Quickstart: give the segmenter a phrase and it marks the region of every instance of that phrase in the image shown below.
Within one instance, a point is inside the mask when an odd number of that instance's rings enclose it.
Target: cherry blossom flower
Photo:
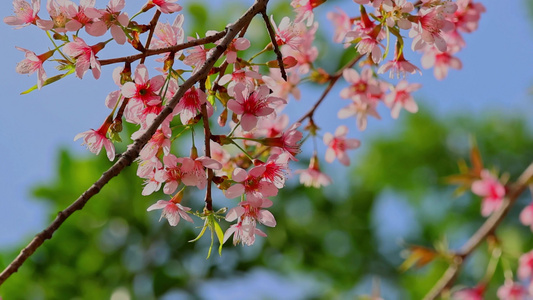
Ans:
[[[369,97],[368,99],[369,94],[377,94],[381,93],[376,81],[373,77],[373,71],[368,68],[364,69],[360,74],[355,70],[350,68],[343,71],[343,77],[351,85],[341,90],[340,95],[343,98],[350,98],[354,100],[359,100],[363,102],[369,102]]]
[[[174,110],[175,115],[179,113],[182,124],[187,125],[191,119],[193,119],[201,110],[201,106],[207,102],[207,96],[202,90],[196,89],[194,86],[187,90],[176,106]],[[209,109],[211,106],[209,103],[208,105]]]
[[[279,46],[283,45],[287,45],[293,49],[298,50],[298,46],[302,43],[301,30],[300,26],[291,22],[289,17],[284,17],[280,23],[278,27],[273,19],[273,16],[271,16],[271,22],[274,29],[276,33],[276,42]]]
[[[157,180],[155,176],[157,171],[153,170],[152,171],[146,178],[143,184],[145,185],[141,193],[144,197],[145,196],[149,195],[159,190],[161,187],[162,182]]]
[[[4,18],[3,20],[7,25],[16,26],[15,29],[19,29],[32,24],[36,24],[41,28],[45,30],[51,29],[53,25],[53,21],[41,20],[37,15],[40,10],[41,4],[41,0],[32,0],[31,4],[23,0],[13,0],[13,4],[15,16],[9,16]]]
[[[86,145],[89,151],[98,155],[103,147],[105,147],[107,154],[108,160],[113,161],[115,157],[115,149],[113,144],[106,136],[107,130],[111,124],[111,120],[106,120],[98,130],[93,130],[93,129],[77,134],[74,138],[74,142],[82,137],[84,141],[81,145]]]
[[[533,277],[532,279],[533,271],[533,250],[529,252],[522,255],[519,259],[519,264],[517,272],[518,277],[522,280],[530,282],[530,283],[529,287],[530,291],[533,291]]]
[[[318,158],[315,153],[310,161],[309,168],[304,170],[296,170],[295,173],[300,175],[300,183],[304,184],[307,187],[311,187],[318,188],[329,185],[332,181],[330,177],[321,172],[319,165]]]
[[[310,27],[313,23],[314,17],[313,9],[327,1],[325,0],[292,0],[291,5],[294,9],[297,14],[295,20],[296,23],[306,21],[307,19],[306,25]]]
[[[358,99],[354,100],[347,106],[339,110],[338,114],[338,118],[345,119],[355,115],[358,129],[362,131],[366,130],[367,122],[367,116],[369,115],[377,119],[381,119],[381,118],[376,109],[377,103],[376,101],[372,101],[364,102]]]
[[[182,27],[184,20],[184,16],[180,14],[181,15],[177,15],[172,25],[165,23],[158,22],[154,31],[156,39],[152,39],[150,47],[154,49],[160,48],[164,48],[177,45],[183,43],[184,37],[184,31]],[[165,53],[163,58],[156,59],[156,61],[164,61],[169,58],[170,53]],[[182,51],[178,51],[173,55],[177,58],[181,56]]]
[[[123,96],[130,99],[130,104],[132,100],[147,105],[155,105],[160,103],[161,101],[159,93],[165,81],[164,75],[158,75],[150,79],[147,68],[144,64],[139,64],[136,69],[134,73],[134,82],[127,82],[123,85],[121,89]]]
[[[420,16],[418,17],[418,22],[412,24],[412,27],[409,33],[409,37],[413,38],[412,49],[414,51],[422,49],[426,45],[434,45],[439,50],[443,52],[447,50],[447,43],[441,35],[442,31],[446,31],[453,30],[454,26],[453,23],[446,19],[443,10],[438,8],[432,8],[419,11]]]
[[[236,84],[240,83],[244,85],[246,89],[251,90],[255,89],[255,84],[254,80],[258,80],[262,78],[258,72],[252,70],[240,69],[236,69],[231,73],[223,75],[219,80],[219,85],[224,85],[228,84],[228,95],[235,95],[233,90]]]
[[[521,285],[518,283],[514,282],[511,280],[505,280],[507,281],[503,285],[499,287],[497,291],[497,295],[500,300],[523,300],[527,296],[527,292],[525,288]]]
[[[454,293],[452,299],[457,300],[483,300],[484,298],[484,293],[486,288],[485,285],[481,284],[473,288],[468,288],[462,289]]]
[[[169,154],[171,146],[170,135],[164,133],[162,129],[158,129],[143,148],[140,152],[139,155],[142,160],[148,160],[157,155],[161,152],[165,155]]]
[[[106,33],[109,28],[112,36],[117,43],[123,45],[126,41],[126,35],[121,27],[126,27],[129,23],[129,18],[127,14],[121,11],[125,5],[125,0],[110,0],[105,10],[100,10],[88,8],[85,11],[98,17],[92,20],[92,22],[86,25],[86,32],[91,35],[96,36],[100,36]]]
[[[158,170],[155,174],[155,180],[166,184],[163,189],[164,194],[172,194],[176,190],[178,186],[181,182],[183,176],[183,172],[181,169],[181,160],[172,154],[168,154],[163,157],[163,160],[165,167]]]
[[[332,163],[336,157],[344,166],[349,166],[350,160],[347,154],[346,155],[346,150],[358,148],[361,144],[359,140],[355,139],[347,139],[346,135],[348,132],[348,128],[344,125],[342,125],[337,128],[335,132],[335,137],[330,133],[325,133],[323,138],[324,142],[328,147],[325,158],[327,162]]]
[[[458,70],[462,69],[462,64],[460,60],[452,55],[452,52],[450,51],[441,52],[434,47],[430,47],[425,49],[421,61],[423,68],[428,69],[434,66],[434,75],[438,80],[442,80],[447,76],[448,72],[448,68],[452,68]],[[447,48],[450,50],[451,46]]]
[[[47,77],[44,69],[43,64],[48,58],[52,57],[54,50],[49,51],[44,53],[40,55],[37,55],[33,52],[23,48],[17,47],[15,48],[19,50],[25,52],[25,59],[18,63],[16,68],[16,72],[22,74],[31,74],[37,72],[38,79],[37,84],[38,88],[40,89],[44,83]]]
[[[255,241],[255,236],[256,234],[261,236],[266,237],[267,235],[259,229],[255,227],[255,224],[249,222],[249,218],[247,221],[241,221],[233,225],[225,232],[223,242],[224,244],[228,240],[231,235],[233,235],[233,244],[236,245],[239,243],[249,246],[253,245]]]
[[[483,197],[481,213],[484,218],[488,216],[498,209],[501,205],[506,193],[505,188],[498,180],[496,177],[491,174],[488,170],[485,169],[480,172],[481,179],[473,182],[472,185],[472,192],[477,195]]]
[[[384,73],[390,70],[390,78],[393,78],[395,74],[397,78],[401,77],[405,77],[405,73],[415,74],[417,71],[422,74],[419,68],[407,61],[404,57],[402,52],[398,52],[398,47],[397,45],[395,54],[394,59],[384,64],[379,68],[377,73],[380,74]]]
[[[413,92],[419,89],[422,85],[416,83],[410,84],[405,80],[401,80],[395,87],[393,86],[390,87],[391,93],[385,96],[385,102],[387,106],[391,109],[391,115],[394,119],[398,118],[401,108],[403,108],[409,112],[414,113],[418,112],[418,107],[411,94]]]
[[[452,20],[454,23],[455,27],[462,31],[469,33],[474,31],[478,28],[478,24],[482,13],[486,12],[486,9],[482,3],[476,3],[472,0],[456,0],[457,9],[453,16]]]
[[[73,42],[70,42],[63,46],[63,52],[68,55],[76,59],[75,68],[77,77],[82,78],[86,71],[90,68],[92,71],[94,78],[96,79],[100,78],[101,68],[100,62],[96,59],[96,55],[100,50],[104,48],[105,43],[99,43],[92,46],[88,46],[83,39],[75,36]]]
[[[193,72],[193,73],[198,70],[198,68],[202,66],[205,62],[207,58],[207,53],[211,50],[205,49],[204,45],[199,45],[188,49],[186,51],[189,55],[184,58],[183,63],[189,66],[193,66],[195,68]],[[186,39],[189,41],[194,40],[193,36]],[[196,37],[199,38],[199,36]]]
[[[181,6],[175,3],[178,0],[148,0],[148,3],[143,7],[142,11],[146,11],[153,7],[153,6],[157,6],[158,11],[159,10],[163,13],[169,14],[180,11],[182,8]]]
[[[275,118],[273,115],[260,119],[257,126],[257,134],[260,135],[265,136],[269,138],[274,138],[279,136],[289,124],[289,118],[287,114],[283,114]]]
[[[313,63],[318,56],[318,51],[317,47],[313,45],[313,40],[314,42],[316,32],[318,28],[318,23],[314,23],[310,28],[305,27],[302,23],[297,23],[293,26],[298,27],[299,37],[299,42],[292,46],[285,46],[280,49],[284,57],[288,59],[291,58],[296,59],[297,64],[294,68],[301,74],[305,74],[309,72]]]
[[[289,168],[288,166],[289,154],[285,153],[279,154],[271,154],[265,163],[255,160],[254,163],[256,165],[261,165],[265,167],[265,170],[262,176],[266,180],[271,182],[279,189],[283,188]]]
[[[532,202],[524,208],[521,212],[519,216],[520,221],[523,225],[527,226],[531,226],[530,227],[533,232],[533,202]]]
[[[241,168],[236,168],[233,172],[231,179],[237,183],[228,188],[225,192],[225,196],[230,199],[240,196],[245,194],[247,200],[251,201],[277,195],[278,190],[273,183],[264,179],[264,173],[266,170],[266,166],[256,166],[248,172]]]
[[[52,21],[53,28],[56,32],[63,33],[67,32],[66,25],[77,12],[77,7],[75,3],[69,0],[49,0],[47,3],[47,10],[53,22]],[[46,29],[52,29],[51,27]]]
[[[166,218],[171,226],[177,226],[181,218],[189,222],[193,223],[192,219],[187,212],[191,210],[189,207],[182,206],[181,204],[175,202],[174,198],[169,201],[159,200],[154,204],[148,207],[147,211],[150,211],[158,209],[162,209],[160,220],[164,217]],[[180,193],[176,194],[179,195]]]
[[[386,22],[387,26],[392,27],[397,24],[399,28],[407,30],[411,28],[411,22],[407,18],[410,12],[414,10],[414,4],[405,0],[397,0],[393,3],[392,1],[385,1],[383,4],[383,9],[386,13]]]
[[[227,214],[225,220],[231,222],[239,218],[245,219],[250,217],[250,223],[254,223],[257,221],[264,225],[271,227],[275,227],[276,223],[275,219],[271,212],[267,210],[261,208],[267,208],[273,205],[271,200],[265,199],[256,199],[253,201],[241,201],[238,206],[230,209]]]
[[[181,178],[183,183],[188,186],[195,186],[201,190],[205,188],[207,184],[207,175],[204,168],[209,168],[215,170],[219,170],[223,167],[221,163],[211,158],[204,156],[200,156],[202,157],[190,158],[188,157],[180,158],[181,165],[181,170],[183,173]]]
[[[241,115],[241,126],[244,131],[250,131],[256,127],[259,117],[263,117],[274,113],[274,109],[273,106],[280,103],[286,103],[283,99],[271,96],[270,95],[269,88],[265,85],[259,86],[255,91],[251,92],[242,84],[240,83],[234,86],[235,98],[228,101],[227,106],[230,109],[238,115]]]
[[[267,146],[276,147],[282,151],[289,154],[289,158],[294,161],[299,161],[294,157],[302,151],[300,149],[301,145],[300,141],[303,137],[303,133],[296,129],[302,124],[298,123],[295,123],[279,137],[266,138],[261,142]]]
[[[65,23],[65,29],[68,31],[76,31],[89,24],[93,23],[93,20],[100,17],[100,14],[94,9],[95,1],[93,0],[80,0],[80,4],[79,6],[74,3],[65,11],[67,17],[69,21]]]
[[[330,21],[332,21],[335,28],[335,32],[333,38],[333,42],[339,43],[343,41],[345,37],[346,33],[350,31],[353,24],[353,22],[347,14],[341,9],[337,8],[337,12],[328,12],[327,17]]]

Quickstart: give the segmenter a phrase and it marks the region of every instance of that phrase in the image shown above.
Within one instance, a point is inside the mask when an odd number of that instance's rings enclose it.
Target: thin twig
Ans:
[[[209,124],[209,119],[207,111],[207,102],[201,106],[201,112],[203,121],[204,129],[205,153],[206,157],[211,158],[211,151],[210,146],[211,132]],[[212,205],[211,187],[212,183],[213,175],[213,171],[211,168],[207,168],[207,182],[205,200],[205,205],[206,210],[211,211],[213,210]],[[205,78],[200,81],[200,88],[204,93],[206,92],[205,83]]]
[[[254,16],[264,10],[269,0],[256,0],[253,6],[248,9],[236,22],[226,27],[224,37],[219,45],[213,49],[203,66],[187,80],[182,84],[173,97],[147,129],[119,159],[113,166],[103,173],[99,179],[75,201],[63,211],[59,212],[55,220],[44,230],[36,236],[4,270],[0,274],[0,286],[14,273],[18,270],[21,265],[43,244],[45,240],[50,239],[55,231],[59,228],[66,219],[76,211],[82,209],[86,203],[106,185],[111,179],[119,174],[124,168],[132,163],[138,156],[140,151],[152,136],[163,121],[172,111],[187,90],[189,89],[202,78],[206,77],[211,69],[240,30],[249,23]]]
[[[310,110],[301,117],[296,123],[301,123],[307,118],[312,119],[314,114],[316,110],[320,105],[329,93],[335,84],[342,75],[345,69],[350,68],[358,62],[363,56],[358,53],[350,62],[349,62],[334,74],[330,76],[329,80],[329,84],[324,91],[321,96]]]
[[[508,213],[511,207],[527,187],[533,177],[533,162],[523,172],[515,183],[511,186],[507,195],[504,199],[499,209],[489,217],[455,255],[456,260],[446,271],[435,285],[424,298],[424,300],[429,300],[436,299],[445,289],[450,288],[460,269],[464,261],[498,226]]]
[[[281,53],[275,37],[276,35],[268,17],[266,13],[266,9],[260,13],[263,19],[269,34],[270,39],[274,49],[278,62],[279,65],[282,78],[287,82],[288,81],[286,72],[284,66],[283,61],[283,57]]]
[[[158,20],[161,14],[161,10],[156,10],[155,14],[150,22],[150,28],[148,36],[144,47],[143,56],[140,61],[140,64],[144,64],[146,57],[146,53],[149,48]]]
[[[200,45],[208,44],[209,43],[213,43],[222,38],[226,35],[226,30],[224,30],[203,38],[196,39],[180,44],[173,46],[163,48],[153,49],[149,49],[144,53],[128,56],[118,58],[108,59],[99,60],[101,65],[107,65],[116,63],[127,62],[131,63],[144,57],[152,56],[154,55],[172,52],[177,52],[181,50]]]

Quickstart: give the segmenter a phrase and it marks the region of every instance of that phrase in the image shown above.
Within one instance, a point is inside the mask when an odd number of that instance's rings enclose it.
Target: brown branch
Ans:
[[[210,146],[211,132],[209,124],[209,117],[207,111],[207,105],[206,103],[201,106],[201,111],[203,122],[204,128],[205,156],[211,158],[211,151]],[[213,210],[212,205],[212,199],[211,192],[212,194],[211,188],[213,176],[213,171],[211,168],[207,168],[207,182],[205,200],[205,205],[206,210],[211,211]],[[206,92],[205,83],[205,78],[200,81],[200,88],[204,93]]]
[[[140,64],[144,64],[146,57],[146,53],[149,48],[158,20],[161,14],[161,11],[157,9],[151,21],[150,22],[150,28],[149,32],[144,48],[143,56],[140,61]]]
[[[445,289],[450,288],[460,269],[464,261],[489,235],[495,231],[498,226],[508,213],[511,207],[527,187],[533,177],[533,163],[531,163],[524,171],[517,180],[510,188],[499,209],[488,218],[482,225],[463,246],[459,251],[455,253],[455,261],[454,261],[435,285],[428,293],[425,297],[424,300],[436,299]]]
[[[210,70],[222,55],[227,47],[233,40],[239,31],[250,22],[253,17],[265,9],[269,0],[256,0],[253,6],[248,9],[236,22],[226,27],[224,36],[220,44],[211,51],[209,56],[203,66],[187,80],[183,83],[173,97],[151,124],[143,135],[136,140],[133,144],[119,159],[113,166],[103,173],[101,177],[75,201],[68,207],[59,213],[55,220],[44,230],[36,236],[4,270],[0,274],[0,286],[43,244],[45,240],[50,239],[55,231],[59,228],[66,219],[76,211],[82,209],[86,203],[106,185],[112,178],[116,176],[138,156],[140,151],[152,136],[163,121],[173,110],[186,91],[201,79],[207,76]]]
[[[287,82],[288,81],[286,72],[284,67],[282,54],[281,53],[275,37],[276,35],[268,17],[266,13],[266,9],[260,13],[264,21],[270,37],[278,62],[279,65],[282,78]]]
[[[192,47],[205,44],[212,43],[222,38],[227,34],[226,30],[211,35],[204,38],[195,39],[184,43],[173,46],[163,48],[153,49],[149,49],[144,53],[124,57],[109,59],[99,60],[101,65],[107,65],[116,63],[127,62],[131,63],[144,57],[146,57],[164,53],[175,52]]]
[[[316,110],[320,105],[329,93],[335,84],[342,75],[344,70],[350,68],[358,62],[363,56],[358,53],[354,58],[334,74],[330,76],[329,80],[329,84],[324,91],[320,97],[311,109],[300,118],[296,123],[301,123],[307,118],[312,119],[314,114]]]

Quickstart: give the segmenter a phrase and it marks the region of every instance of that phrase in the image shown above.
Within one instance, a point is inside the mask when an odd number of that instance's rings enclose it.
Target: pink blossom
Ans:
[[[434,47],[426,48],[422,57],[421,63],[423,68],[427,69],[433,67],[434,67],[434,75],[438,80],[442,80],[446,77],[448,72],[448,68],[452,68],[458,70],[462,69],[462,64],[460,60],[452,55],[452,52],[449,51],[441,52]]]
[[[398,118],[401,108],[403,108],[409,112],[414,113],[418,112],[418,107],[411,94],[413,92],[419,89],[422,85],[417,83],[409,84],[406,80],[401,80],[395,87],[391,85],[391,93],[385,96],[385,102],[391,110],[391,115],[394,119]]]
[[[99,61],[97,60],[96,55],[100,50],[104,48],[105,43],[99,43],[93,46],[88,46],[83,39],[75,36],[74,41],[66,44],[62,49],[64,53],[76,59],[76,73],[77,77],[82,78],[83,76],[89,68],[91,69],[94,77],[97,80],[100,76],[101,70],[101,66]]]
[[[411,22],[407,19],[410,15],[409,13],[414,10],[414,4],[405,0],[397,0],[393,3],[392,1],[386,1],[383,5],[383,9],[386,13],[386,25],[393,28],[396,23],[400,29],[411,29]]]
[[[192,219],[187,212],[191,210],[189,207],[182,206],[181,204],[173,202],[173,199],[169,201],[159,200],[154,204],[148,207],[147,211],[151,211],[157,209],[162,209],[162,213],[160,219],[160,221],[163,217],[166,218],[171,226],[176,226],[179,222],[181,218],[182,218],[189,222],[193,223]]]
[[[289,17],[284,17],[280,23],[278,27],[273,19],[273,16],[271,16],[271,23],[275,30],[276,34],[276,42],[279,46],[283,45],[287,45],[294,49],[294,50],[298,50],[298,46],[302,43],[301,30],[300,26],[291,22]]]
[[[286,153],[289,154],[289,158],[294,161],[299,161],[294,157],[302,151],[300,149],[301,145],[301,140],[303,136],[302,132],[298,131],[297,128],[302,124],[298,123],[295,123],[279,137],[267,138],[263,140],[263,144],[267,146],[276,147]]]
[[[482,300],[484,299],[485,285],[480,284],[473,288],[468,288],[462,289],[454,293],[452,299],[457,300]]]
[[[481,197],[483,197],[482,204],[481,214],[486,217],[493,213],[494,211],[498,210],[501,205],[506,193],[505,188],[498,180],[496,177],[491,174],[488,170],[485,169],[480,172],[481,179],[473,182],[471,188],[473,193]]]
[[[418,22],[413,24],[408,36],[413,38],[412,49],[414,51],[422,49],[426,45],[434,45],[439,50],[443,52],[447,50],[447,46],[446,42],[442,36],[442,31],[448,31],[453,30],[454,24],[445,18],[445,13],[441,8],[437,7],[437,8],[424,9],[419,11],[420,16],[418,17]]]
[[[273,183],[264,179],[264,174],[266,170],[266,166],[256,166],[248,172],[245,170],[237,167],[233,172],[231,179],[237,183],[228,188],[225,192],[225,196],[230,199],[240,196],[245,194],[248,201],[255,201],[264,198],[277,195],[278,190]]]
[[[191,119],[193,119],[201,110],[201,106],[207,102],[207,96],[202,90],[196,89],[194,86],[187,90],[176,106],[174,110],[174,114],[180,114],[180,119],[183,125],[187,125]]]
[[[156,5],[158,9],[159,10],[163,13],[169,14],[180,11],[182,8],[181,6],[175,3],[178,0],[148,0],[148,2],[143,9],[145,11],[152,7]]]
[[[533,273],[533,250],[529,252],[522,255],[521,256],[519,260],[519,264],[517,272],[518,277],[522,280],[524,280],[533,279],[532,277]]]
[[[53,22],[52,21],[52,26],[54,30],[61,33],[67,32],[66,25],[72,18],[72,17],[76,15],[77,11],[77,5],[73,2],[69,0],[49,0],[47,3],[47,9]],[[46,29],[52,29],[51,27]]]
[[[291,57],[297,60],[297,66],[294,67],[299,73],[304,74],[308,73],[311,69],[313,63],[318,56],[318,51],[317,47],[313,45],[313,40],[314,42],[316,32],[318,28],[318,23],[314,23],[310,28],[305,27],[302,23],[297,23],[293,25],[299,33],[299,37],[298,42],[291,46],[286,47],[282,47],[281,50],[284,57],[289,58]]]
[[[393,78],[395,74],[397,78],[401,77],[405,77],[405,73],[415,74],[418,71],[421,75],[421,72],[419,68],[412,64],[403,57],[403,52],[398,52],[397,48],[395,54],[395,59],[392,60],[384,64],[379,68],[377,73],[380,74],[384,73],[390,70],[390,78]]]
[[[228,94],[233,95],[234,91],[233,90],[236,84],[240,83],[244,85],[248,90],[252,90],[255,88],[255,84],[254,80],[261,79],[261,75],[257,72],[252,70],[240,69],[235,69],[232,73],[223,75],[219,81],[219,85],[225,85],[229,83],[228,88]]]
[[[518,283],[514,282],[511,280],[505,280],[507,281],[503,285],[498,288],[497,295],[500,300],[525,300],[527,295],[527,291],[526,290],[523,286]]]
[[[145,196],[149,195],[159,190],[161,187],[162,182],[157,180],[155,176],[157,171],[153,170],[152,171],[146,178],[143,184],[145,185],[141,193],[144,197]]]
[[[453,16],[452,19],[455,25],[455,27],[462,31],[469,33],[476,30],[482,13],[486,12],[486,9],[482,3],[476,3],[472,0],[457,0],[456,3],[457,7],[458,7]]]
[[[521,212],[519,216],[520,221],[523,225],[527,226],[531,226],[530,227],[533,232],[533,202],[532,202],[524,208]]]
[[[338,114],[338,118],[343,119],[348,118],[355,115],[358,129],[362,131],[366,129],[367,123],[367,116],[369,115],[378,119],[381,119],[376,109],[377,103],[376,101],[372,101],[364,102],[358,99],[352,101],[349,105],[339,110]]]
[[[236,62],[237,57],[237,53],[238,51],[242,51],[248,49],[250,46],[250,42],[248,39],[240,37],[233,40],[228,46],[225,52],[227,62],[231,64]]]
[[[207,175],[204,168],[209,168],[215,170],[219,170],[223,167],[219,162],[211,158],[205,156],[201,156],[193,159],[188,157],[181,158],[180,161],[182,164],[181,171],[183,172],[182,177],[182,182],[187,186],[195,186],[201,190],[205,188],[207,184]]]
[[[330,133],[325,133],[323,138],[324,142],[328,147],[325,158],[327,162],[332,163],[336,157],[344,166],[349,166],[350,160],[347,154],[346,155],[346,150],[358,148],[361,144],[359,140],[355,139],[347,139],[346,135],[348,132],[348,127],[342,125],[337,128],[335,132],[335,137]]]
[[[86,9],[86,13],[96,16],[96,19],[92,19],[92,23],[86,24],[86,32],[91,35],[96,36],[100,36],[106,33],[109,28],[112,36],[117,43],[123,45],[126,41],[126,35],[121,27],[126,27],[129,23],[129,16],[125,13],[121,12],[125,5],[125,0],[110,0],[105,10],[99,10],[90,8]]]
[[[255,223],[250,223],[248,218],[247,220],[248,222],[244,221],[240,221],[239,223],[233,225],[225,232],[223,241],[224,243],[228,240],[231,235],[233,235],[233,244],[236,245],[239,243],[249,246],[253,245],[255,241],[255,236],[256,234],[261,236],[266,237],[266,234],[259,229],[255,227]]]
[[[144,64],[139,64],[136,69],[134,73],[134,82],[127,82],[123,85],[121,89],[123,96],[127,98],[131,98],[130,101],[136,101],[145,105],[155,105],[160,103],[161,99],[159,95],[160,90],[165,82],[165,79],[163,75],[154,76],[151,80],[149,77],[148,70]]]
[[[277,117],[273,115],[260,119],[258,123],[256,133],[259,135],[265,136],[269,138],[274,138],[279,136],[289,124],[289,119],[288,115],[284,114]]]
[[[155,36],[156,38],[152,39],[150,47],[151,49],[164,48],[174,46],[183,43],[184,37],[184,31],[182,27],[184,20],[184,16],[180,14],[181,15],[177,15],[172,25],[165,23],[158,22],[154,31]],[[170,53],[166,53],[163,58],[158,59],[155,61],[165,61],[168,57]],[[181,56],[182,51],[178,51],[173,55],[177,58]]]
[[[183,174],[181,167],[181,161],[183,160],[178,158],[172,154],[169,154],[163,157],[163,161],[165,166],[164,169],[159,169],[155,175],[155,179],[160,182],[165,182],[165,185],[162,191],[166,194],[171,194],[175,191],[182,180]]]
[[[15,48],[19,50],[25,52],[25,59],[18,63],[16,68],[16,72],[22,74],[31,74],[37,71],[37,75],[38,79],[37,84],[38,88],[40,89],[44,83],[47,77],[43,65],[44,61],[45,61],[53,55],[54,49],[38,56],[33,52],[23,48],[17,47]]]
[[[27,26],[31,24],[35,24],[40,21],[41,21],[37,15],[40,9],[40,0],[32,0],[30,4],[23,0],[13,0],[13,4],[15,16],[9,16],[4,18],[3,20],[7,25],[16,26],[15,29],[19,29],[23,27]]]
[[[314,18],[313,9],[326,1],[327,0],[292,0],[291,5],[294,9],[297,15],[296,15],[295,23],[306,21],[307,19],[306,25],[310,27],[313,23]]]
[[[164,133],[162,129],[158,129],[153,135],[147,143],[140,152],[139,155],[142,160],[148,160],[155,156],[157,156],[161,153],[168,155],[170,151],[171,144],[170,139],[170,135]]]
[[[354,100],[360,100],[363,102],[369,102],[369,94],[377,94],[381,93],[381,91],[377,84],[376,80],[373,77],[373,71],[368,68],[364,69],[360,74],[355,70],[350,68],[343,71],[343,76],[346,81],[351,85],[345,88],[339,93],[342,98],[350,98]]]
[[[95,2],[94,0],[80,0],[80,5],[73,4],[65,11],[69,20],[69,21],[65,23],[65,29],[68,31],[76,31],[89,24],[93,23],[93,20],[97,20],[96,18],[100,17],[100,13],[99,15],[94,8]]]
[[[92,129],[78,134],[74,138],[74,142],[82,137],[84,141],[81,145],[87,145],[87,148],[93,153],[98,155],[103,147],[105,147],[107,154],[108,160],[113,161],[115,157],[115,149],[113,144],[106,136],[107,131],[112,122],[106,121],[97,131]]]
[[[194,71],[197,71],[199,67],[201,67],[205,62],[207,58],[207,53],[211,50],[205,49],[204,45],[200,45],[187,49],[186,51],[189,55],[184,58],[183,63],[189,66],[193,66],[195,67]],[[194,40],[193,36],[186,39],[189,41]],[[199,38],[198,35],[197,38]]]
[[[335,28],[335,32],[333,38],[333,42],[339,43],[343,41],[347,32],[350,31],[353,24],[353,22],[347,14],[341,9],[337,8],[338,13],[334,12],[328,12],[327,17],[330,21],[332,21]]]
[[[273,205],[271,200],[265,199],[257,199],[253,201],[241,201],[237,207],[231,208],[228,212],[226,216],[226,221],[231,222],[239,218],[243,219],[250,218],[249,222],[254,223],[257,221],[264,225],[271,227],[276,227],[276,222],[274,216],[269,211],[261,208],[267,208]]]
[[[254,163],[256,165],[261,165],[265,167],[265,170],[262,176],[266,180],[271,182],[279,189],[283,188],[289,168],[288,166],[289,154],[285,153],[280,154],[271,154],[265,163],[255,160]]]
[[[274,113],[274,106],[279,103],[284,103],[286,102],[282,99],[270,96],[269,88],[265,85],[260,85],[255,91],[251,92],[242,84],[240,83],[234,86],[235,98],[228,101],[227,106],[230,109],[238,115],[241,115],[241,126],[244,131],[250,131],[256,127],[259,117],[263,117]]]
[[[295,173],[300,175],[300,183],[305,185],[307,187],[311,187],[318,188],[329,185],[332,181],[330,177],[325,174],[321,172],[319,165],[318,158],[315,154],[311,159],[308,169],[302,170],[296,170]]]
[[[300,76],[295,72],[290,72],[287,77],[287,82],[282,78],[280,69],[274,69],[272,68],[268,71],[270,72],[269,76],[263,76],[262,79],[269,88],[273,91],[272,95],[283,99],[287,102],[290,93],[296,100],[300,100],[301,94],[298,85],[300,81]]]

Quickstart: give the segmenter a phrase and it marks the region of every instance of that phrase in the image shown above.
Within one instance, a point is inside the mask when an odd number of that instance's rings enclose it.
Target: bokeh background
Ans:
[[[517,1],[481,1],[487,9],[476,32],[466,36],[467,48],[457,55],[463,62],[463,71],[452,71],[444,81],[435,80],[430,69],[409,77],[410,82],[422,82],[423,88],[414,95],[421,108],[417,115],[401,114],[399,120],[392,120],[386,109],[380,110],[382,121],[371,119],[367,131],[357,132],[354,119],[330,122],[345,103],[337,96],[342,83],[331,93],[315,120],[324,132],[333,131],[339,123],[350,126],[349,136],[362,140],[363,146],[352,153],[352,164],[348,169],[337,163],[321,165],[335,183],[321,190],[303,188],[294,176],[275,200],[272,210],[278,222],[277,228],[267,229],[268,239],[258,239],[253,247],[225,246],[222,257],[205,258],[210,239],[187,243],[200,231],[193,225],[181,223],[177,228],[170,228],[166,222],[158,222],[158,213],[146,213],[146,207],[165,196],[158,194],[141,197],[141,180],[135,176],[135,168],[130,168],[104,188],[83,210],[73,215],[29,261],[0,288],[0,295],[8,299],[349,299],[370,294],[378,281],[383,299],[420,299],[447,267],[445,262],[437,261],[423,268],[402,273],[398,271],[402,251],[410,244],[429,246],[446,239],[452,248],[460,246],[481,224],[479,198],[466,194],[458,198],[453,197],[454,187],[445,184],[443,178],[458,172],[456,161],[467,157],[472,136],[477,140],[486,164],[507,172],[514,178],[531,162],[533,141],[531,88],[533,81],[533,31],[530,0]],[[0,111],[0,150],[3,160],[0,172],[0,266],[5,266],[31,238],[48,224],[57,212],[71,203],[111,165],[103,154],[96,157],[72,139],[77,133],[99,126],[109,112],[104,103],[105,96],[116,88],[110,79],[113,66],[104,66],[102,78],[97,81],[88,75],[81,81],[73,76],[26,95],[19,94],[36,83],[36,78],[15,74],[15,65],[24,57],[15,45],[41,53],[51,45],[44,32],[32,27],[16,31],[2,23],[0,27],[2,107]],[[187,35],[222,28],[241,14],[253,1],[211,2],[179,1],[185,7]],[[517,214],[531,197],[526,194],[496,232],[505,246],[505,259],[515,268],[518,254],[533,249],[531,231],[518,223]],[[318,43],[321,53],[319,66],[333,72],[343,58],[343,47],[331,45],[332,28],[324,15],[338,5],[357,15],[357,8],[352,1],[330,1],[316,9],[321,31]],[[473,285],[484,275],[488,256],[483,245],[468,261],[468,265],[457,284]],[[322,88],[308,85],[303,90],[302,100],[291,103],[289,113],[294,120],[315,101]],[[289,1],[272,1],[270,13],[276,17],[290,11]],[[494,299],[496,287],[503,282],[502,270],[499,266],[486,299]],[[305,154],[291,169],[306,168],[311,147],[308,142]],[[119,48],[109,47],[99,54],[101,58],[124,55]],[[250,37],[259,41],[265,33],[257,21]],[[4,17],[11,14],[13,4],[3,0],[0,5]],[[236,205],[225,198],[219,198],[218,207]],[[406,57],[419,66],[419,55]],[[197,209],[194,199],[197,195],[191,194],[189,204]],[[324,154],[324,145],[319,145],[320,156]],[[103,6],[108,1],[97,1],[97,6]]]

